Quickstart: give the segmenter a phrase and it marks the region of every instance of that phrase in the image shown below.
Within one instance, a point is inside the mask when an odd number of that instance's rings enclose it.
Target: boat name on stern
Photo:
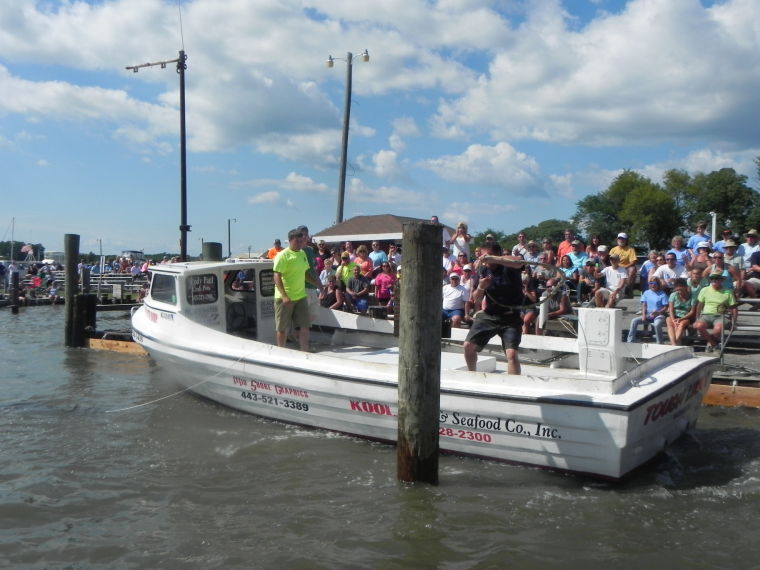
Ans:
[[[670,414],[677,410],[686,402],[701,392],[703,388],[708,381],[706,377],[701,377],[685,385],[681,391],[653,403],[646,408],[646,416],[642,425],[647,425],[650,421],[655,422],[661,418]]]

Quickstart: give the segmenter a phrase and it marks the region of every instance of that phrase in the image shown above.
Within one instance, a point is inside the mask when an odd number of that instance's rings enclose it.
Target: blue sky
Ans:
[[[580,198],[603,190],[622,169],[634,169],[658,182],[669,168],[683,168],[693,174],[732,166],[758,188],[753,159],[760,154],[760,1],[705,2],[694,0],[452,0],[316,1],[260,0],[186,0],[179,5],[175,0],[54,1],[16,0],[0,4],[0,179],[1,196],[0,239],[11,239],[7,229],[15,217],[16,237],[61,250],[65,232],[82,235],[81,249],[113,253],[123,249],[179,251],[179,122],[178,77],[173,67],[125,71],[127,65],[175,58],[183,45],[188,55],[187,92],[189,254],[198,254],[202,240],[227,243],[227,220],[232,218],[232,251],[263,250],[293,227],[305,223],[315,232],[334,224],[346,68],[343,60],[327,69],[325,59],[370,50],[370,62],[354,62],[351,130],[344,216],[389,213],[426,218],[435,213],[449,225],[465,219],[474,233],[489,227],[510,233],[549,218],[570,219]]]

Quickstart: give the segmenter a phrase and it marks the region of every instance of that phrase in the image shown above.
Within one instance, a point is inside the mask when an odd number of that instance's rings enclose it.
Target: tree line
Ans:
[[[555,245],[564,239],[563,232],[567,228],[586,238],[598,234],[603,244],[614,245],[618,232],[628,233],[631,244],[659,249],[668,248],[674,235],[686,235],[692,232],[698,219],[711,223],[711,211],[717,215],[718,230],[729,227],[737,236],[752,228],[760,229],[760,193],[749,186],[747,176],[738,173],[732,168],[723,168],[716,171],[691,175],[684,170],[672,169],[664,174],[662,184],[658,184],[647,177],[631,170],[626,170],[619,174],[605,190],[585,197],[576,203],[576,211],[570,220],[551,219],[521,229],[529,240],[539,241],[549,237]],[[504,246],[515,245],[517,233],[509,234],[488,228],[474,237],[475,244],[480,244],[489,233]],[[754,160],[760,180],[760,156]]]

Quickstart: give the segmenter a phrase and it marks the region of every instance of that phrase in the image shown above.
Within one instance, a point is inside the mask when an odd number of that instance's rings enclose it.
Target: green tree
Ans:
[[[626,198],[620,217],[621,221],[629,228],[628,232],[631,243],[640,244],[646,244],[651,248],[666,248],[669,244],[672,236],[679,232],[680,226],[678,211],[675,200],[667,191],[662,189],[659,185],[650,182],[638,185]]]
[[[692,177],[684,170],[672,169],[665,172],[663,176],[663,185],[665,190],[672,198],[675,204],[679,221],[678,228],[681,233],[688,231],[690,226],[690,222],[695,215],[692,209],[694,206],[692,182]]]
[[[558,243],[564,239],[564,232],[568,227],[578,234],[578,228],[569,221],[556,219],[549,219],[543,221],[536,225],[530,226],[520,230],[525,233],[527,239],[535,241],[540,243],[545,238],[551,239],[554,244]],[[515,233],[513,236],[507,236],[512,238],[515,244],[517,241]]]
[[[707,174],[699,173],[693,177],[690,196],[692,213],[688,221],[691,228],[698,219],[708,219],[710,212],[716,212],[720,225],[726,225],[738,231],[746,231],[749,216],[760,206],[760,194],[747,185],[747,177],[738,173],[732,168],[724,168]]]
[[[615,178],[608,188],[601,193],[587,196],[578,202],[574,219],[576,224],[584,229],[586,235],[600,234],[603,243],[614,244],[618,232],[628,230],[627,226],[620,217],[628,195],[640,186],[652,184],[649,179],[631,170],[625,170]]]
[[[484,242],[487,235],[490,234],[494,236],[495,241],[505,248],[509,246],[508,236],[502,231],[494,230],[489,227],[482,232],[473,235],[473,242],[475,246],[481,246]]]

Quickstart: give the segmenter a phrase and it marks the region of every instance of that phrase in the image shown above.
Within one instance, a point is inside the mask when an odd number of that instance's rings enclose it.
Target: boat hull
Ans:
[[[701,402],[709,386],[712,372],[712,365],[685,365],[682,361],[679,374],[656,390],[643,392],[642,398],[622,402],[577,394],[563,394],[530,396],[510,394],[508,389],[497,387],[487,389],[488,374],[481,374],[483,381],[469,385],[461,380],[466,371],[444,371],[441,379],[439,441],[440,451],[618,479],[653,457],[695,423]],[[134,336],[160,365],[166,366],[184,387],[203,397],[241,411],[284,422],[325,429],[379,441],[396,442],[398,425],[397,366],[390,364],[298,352],[263,343],[207,332],[201,345],[191,334],[183,338],[165,334],[160,318],[154,320],[155,327],[137,314],[133,322]]]

